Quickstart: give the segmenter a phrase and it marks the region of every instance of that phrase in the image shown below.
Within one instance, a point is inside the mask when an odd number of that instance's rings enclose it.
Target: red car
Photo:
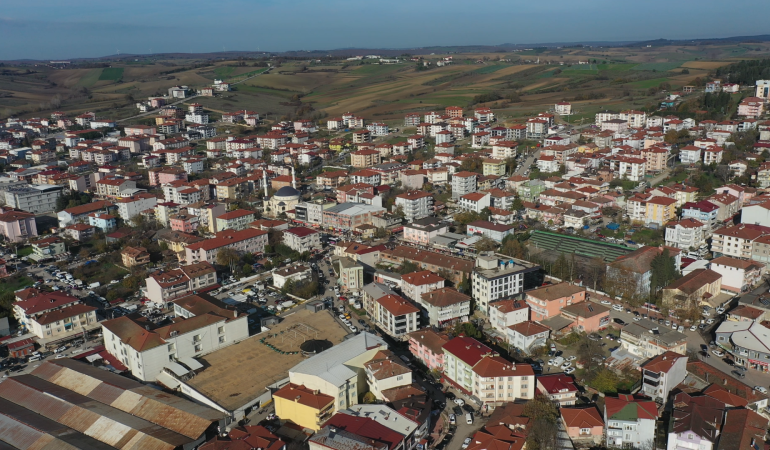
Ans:
[[[602,235],[604,234],[597,233],[597,237],[601,238],[605,238],[607,236]]]

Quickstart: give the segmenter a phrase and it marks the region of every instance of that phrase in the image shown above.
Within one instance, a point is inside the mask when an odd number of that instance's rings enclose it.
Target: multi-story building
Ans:
[[[375,150],[360,150],[351,153],[351,166],[358,168],[365,168],[380,164],[381,162],[381,155],[379,151]]]
[[[393,338],[406,339],[408,333],[415,331],[419,328],[419,308],[407,300],[396,295],[386,295],[375,300],[375,314],[372,318],[375,324]]]
[[[717,230],[712,234],[711,250],[715,256],[730,256],[747,259],[751,258],[753,242],[763,236],[770,234],[770,227],[748,224],[738,224],[740,225],[728,226]]]
[[[100,213],[92,213],[88,215],[89,225],[93,226],[102,230],[102,232],[108,232],[116,228],[117,222],[116,217],[112,215],[108,214]]]
[[[658,417],[657,405],[654,401],[637,400],[633,396],[620,394],[619,398],[605,397],[604,419],[606,428],[605,433],[608,446],[621,448],[625,447],[640,448],[647,442],[654,439],[656,421]]]
[[[660,325],[647,319],[643,319],[629,324],[621,329],[620,342],[623,348],[633,355],[644,358],[651,358],[667,352],[672,352],[680,354],[686,354],[686,335],[680,332],[671,329],[667,327],[658,327]]]
[[[56,202],[63,190],[63,186],[46,184],[42,185],[30,184],[32,185],[14,186],[10,187],[5,190],[5,202],[7,206],[17,209],[35,214],[39,214],[56,211]]]
[[[445,279],[438,275],[428,270],[424,270],[402,275],[401,288],[404,295],[408,298],[414,301],[419,301],[422,295],[428,292],[434,291],[445,286]]]
[[[361,225],[367,224],[371,225],[373,216],[384,213],[385,209],[379,206],[360,203],[354,203],[345,202],[322,211],[323,217],[322,222],[325,227],[331,227],[340,230],[352,230]]]
[[[729,351],[733,356],[736,364],[764,372],[770,370],[770,330],[758,322],[750,321],[725,321],[719,325],[715,333],[715,342],[721,347]]]
[[[298,283],[312,278],[312,270],[306,266],[297,264],[299,265],[295,265],[287,266],[279,270],[273,271],[273,286],[280,289],[288,282]]]
[[[524,261],[506,257],[499,258],[494,255],[479,255],[476,260],[476,264],[471,276],[474,297],[477,303],[477,308],[487,315],[490,302],[500,299],[512,297],[524,291],[524,279],[527,274],[538,270],[539,266]]]
[[[97,328],[96,308],[82,304],[80,299],[63,293],[42,291],[32,288],[28,288],[15,293],[15,301],[12,306],[14,317],[22,330],[33,333],[40,339],[55,340],[76,335]]]
[[[152,301],[164,307],[168,302],[180,297],[188,295],[194,292],[204,292],[213,286],[217,283],[216,270],[209,262],[199,262],[174,269],[166,272],[162,271],[152,273],[146,280],[146,287],[145,296]]]
[[[397,195],[395,198],[395,203],[396,207],[400,207],[404,214],[405,219],[409,222],[427,217],[433,215],[433,197],[430,193],[422,191],[410,191]]]
[[[359,292],[364,286],[364,279],[363,275],[364,269],[363,265],[352,259],[347,257],[339,258],[338,265],[339,283],[344,290],[348,292]]]
[[[254,221],[255,217],[255,212],[253,211],[242,209],[238,209],[236,210],[230,211],[216,217],[216,229],[220,231],[225,230],[234,230],[239,231],[248,228],[250,223]]]
[[[452,288],[444,287],[421,294],[416,300],[423,310],[423,317],[427,316],[428,322],[431,326],[440,327],[456,322],[466,322],[470,314],[471,304],[471,297],[467,295],[463,294]]]
[[[120,360],[131,372],[133,376],[143,381],[155,381],[157,376],[167,370],[178,375],[177,366],[181,367],[176,361],[187,364],[192,358],[204,355],[248,338],[247,316],[206,294],[198,294],[179,298],[173,302],[174,314],[183,319],[168,325],[157,327],[150,321],[143,317],[124,316],[103,322],[102,326],[105,349],[113,356]],[[198,363],[191,367],[199,367]]]
[[[120,251],[123,266],[129,268],[150,263],[150,255],[144,247],[134,247],[126,246]]]
[[[646,202],[645,223],[647,225],[654,224],[658,226],[662,226],[676,218],[676,200],[668,197],[656,196]]]
[[[516,400],[533,398],[536,389],[534,373],[531,366],[527,364],[516,364],[506,360],[495,353],[491,349],[472,338],[464,337],[456,337],[443,346],[445,356],[444,371],[445,379],[466,394],[476,396],[484,405],[490,409]]]
[[[321,249],[320,234],[315,230],[304,227],[295,227],[284,230],[283,237],[283,243],[299,253],[310,252]]]
[[[491,207],[491,194],[483,192],[473,192],[461,196],[458,203],[459,207],[464,210],[479,213],[486,208]]]
[[[189,263],[204,261],[214,261],[219,250],[223,248],[231,248],[240,252],[247,252],[252,254],[264,252],[264,248],[268,240],[268,232],[263,230],[259,230],[248,228],[240,231],[226,230],[216,233],[216,237],[192,244],[185,247],[185,260]]]
[[[434,370],[443,371],[444,359],[443,345],[450,341],[447,335],[441,334],[428,328],[409,333],[409,350],[411,354],[421,362],[430,370]]]
[[[59,223],[59,227],[65,227],[68,225],[76,223],[88,223],[88,215],[91,213],[101,211],[106,212],[115,206],[111,201],[103,200],[99,200],[87,204],[65,209],[57,213]]]
[[[559,407],[575,405],[577,399],[577,395],[579,391],[572,376],[562,373],[555,374],[543,374],[537,378],[537,386],[539,391],[549,398],[552,402],[557,403]]]
[[[641,392],[648,397],[660,402],[665,403],[669,397],[669,393],[678,385],[683,382],[687,374],[687,356],[672,352],[665,352],[647,361],[640,366],[640,370],[642,373],[642,387]]]
[[[507,335],[507,329],[512,326],[529,320],[530,313],[528,304],[524,301],[511,299],[499,300],[489,304],[489,320],[494,329],[503,335]]]
[[[379,351],[387,349],[386,341],[365,331],[323,352],[304,360],[289,370],[289,382],[329,396],[335,399],[334,408],[335,412],[349,407],[358,404],[359,400],[368,389],[363,363],[372,359]]]
[[[532,320],[541,321],[559,315],[564,307],[585,301],[587,292],[585,287],[575,285],[566,282],[562,282],[554,285],[546,286],[526,292],[526,301],[530,308]]]
[[[462,171],[452,175],[451,183],[452,191],[452,199],[456,201],[464,195],[478,191],[477,189],[478,174],[472,172]]]
[[[0,222],[0,233],[10,242],[18,242],[38,236],[37,231],[35,218],[35,214],[28,212],[12,210],[8,210],[4,208],[0,208]]]
[[[679,449],[695,448],[702,450],[713,450],[721,440],[738,443],[732,436],[721,433],[725,419],[726,405],[718,399],[708,395],[692,395],[686,392],[680,392],[672,399],[673,409],[667,439],[667,449]],[[734,423],[730,427],[741,427],[741,423]]]
[[[709,266],[710,270],[715,272],[722,276],[721,285],[721,290],[737,294],[749,290],[762,280],[766,270],[765,264],[756,261],[739,259],[723,256],[711,260]]]
[[[538,349],[545,346],[551,330],[538,322],[526,321],[509,326],[506,331],[506,342],[510,345],[523,351],[524,353],[529,354]]]
[[[467,226],[467,235],[481,235],[489,238],[497,242],[502,242],[507,235],[512,235],[515,229],[511,226],[507,225],[497,224],[483,220],[480,220],[469,223]]]
[[[304,386],[290,383],[272,393],[272,398],[275,403],[276,415],[299,426],[316,431],[320,430],[323,425],[333,414],[335,403],[335,398]]]
[[[712,230],[714,230],[718,225],[717,217],[718,218],[719,207],[707,200],[702,200],[698,202],[687,202],[682,205],[682,219],[690,218],[695,219],[707,225],[708,227],[708,235],[710,236]]]
[[[440,219],[432,217],[426,217],[424,218],[412,221],[404,226],[403,239],[408,242],[425,246],[429,245],[431,239],[439,235],[445,234],[448,230],[448,224],[443,223]]]
[[[667,223],[665,238],[666,245],[684,250],[693,249],[697,249],[706,244],[707,230],[707,225],[695,219],[689,218]]]

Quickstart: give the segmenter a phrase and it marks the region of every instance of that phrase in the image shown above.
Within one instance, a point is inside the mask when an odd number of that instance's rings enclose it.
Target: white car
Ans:
[[[714,323],[715,322],[713,318],[709,318],[706,322],[708,325],[709,323],[709,325]]]
[[[696,325],[692,325],[689,329],[691,331],[695,331],[697,330],[697,326]]]
[[[568,361],[564,363],[561,366],[562,369],[566,369],[570,367],[572,364],[572,362]]]
[[[570,374],[574,372],[576,370],[575,367],[570,367],[566,369],[565,368],[564,373],[569,375]]]
[[[600,303],[604,305],[608,305],[612,303],[608,300],[601,300],[601,302]]]
[[[679,327],[678,326],[677,324],[672,322],[671,327],[671,328],[675,330]]]
[[[616,311],[622,311],[622,306],[618,304],[616,304],[612,306],[612,309]]]
[[[449,421],[451,425],[456,425],[456,418],[455,414],[450,414],[449,417]]]
[[[762,393],[762,394],[766,394],[768,393],[768,389],[762,386],[754,386],[753,390],[754,389]]]
[[[458,397],[453,400],[455,404],[459,406],[463,406],[465,403],[463,399]]]
[[[567,361],[571,361],[570,362],[575,360],[578,358],[574,355],[567,357]]]
[[[723,352],[719,350],[715,349],[716,350],[712,350],[712,352],[715,356],[720,357],[724,356],[724,352]]]
[[[471,437],[467,437],[463,442],[461,449],[467,449],[470,444],[472,440],[472,438]]]
[[[718,307],[716,310],[718,314],[723,314],[725,312],[725,308],[721,307]]]

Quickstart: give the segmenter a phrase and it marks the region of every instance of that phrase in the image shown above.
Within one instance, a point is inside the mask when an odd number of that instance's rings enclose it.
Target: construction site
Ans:
[[[271,389],[276,389],[288,381],[288,370],[309,357],[343,341],[349,331],[338,323],[329,311],[324,310],[316,313],[306,309],[300,309],[289,315],[281,322],[253,337],[204,356],[198,359],[206,368],[181,386],[182,392],[200,401],[230,414],[235,420],[239,420],[253,408],[257,408],[271,399]]]

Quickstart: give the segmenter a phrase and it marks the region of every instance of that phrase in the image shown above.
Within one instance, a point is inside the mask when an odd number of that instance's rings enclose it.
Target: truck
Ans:
[[[283,303],[282,301],[280,305],[284,308],[289,308],[295,305],[296,304],[292,301],[284,301]]]
[[[95,282],[88,285],[89,290],[90,289],[94,289],[100,287],[100,282]]]

